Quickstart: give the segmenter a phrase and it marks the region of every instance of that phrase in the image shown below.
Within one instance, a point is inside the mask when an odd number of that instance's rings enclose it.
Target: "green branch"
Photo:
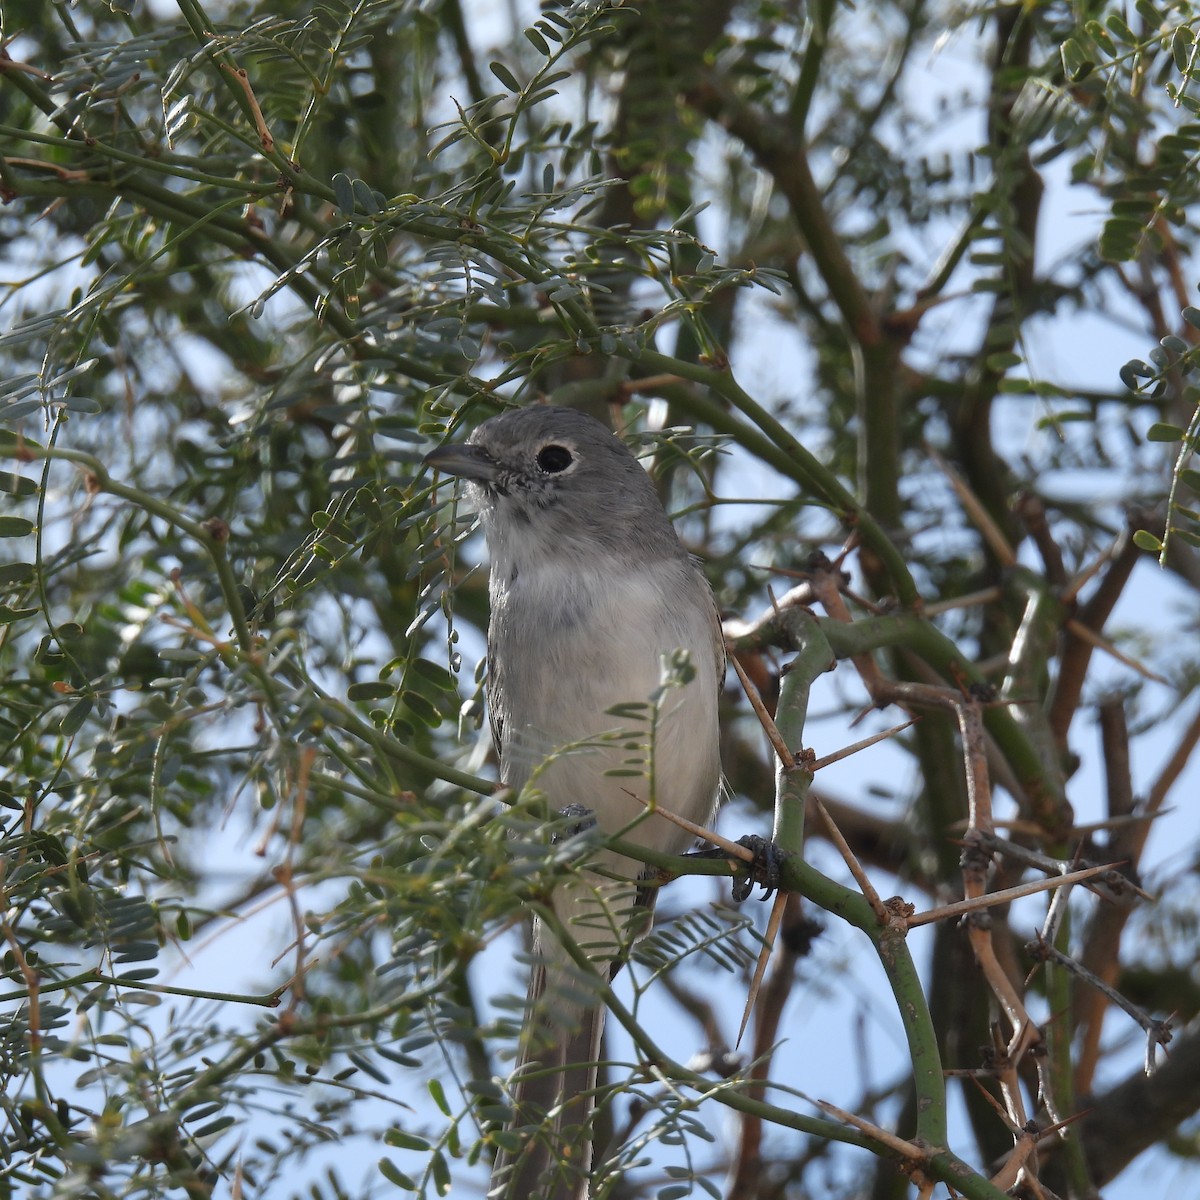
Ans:
[[[858,532],[864,542],[885,565],[901,603],[908,608],[919,606],[920,596],[903,554],[872,516],[841,481],[795,438],[778,419],[749,396],[728,371],[688,362],[646,348],[636,351],[636,361],[656,373],[673,374],[701,385],[723,399],[753,424],[740,422],[726,407],[693,392],[679,398],[679,403],[695,417],[733,439],[821,501]]]
[[[153,983],[108,975],[96,968],[77,974],[66,979],[49,982],[38,982],[37,995],[42,995],[101,984],[153,993],[271,1008],[278,1007],[284,987],[263,994],[251,993],[237,993]],[[30,993],[26,988],[0,994],[0,1003],[29,1000]]]

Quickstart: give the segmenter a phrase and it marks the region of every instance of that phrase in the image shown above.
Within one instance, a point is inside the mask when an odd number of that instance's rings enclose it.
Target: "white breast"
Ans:
[[[533,776],[554,810],[574,803],[592,809],[605,832],[620,832],[643,845],[669,851],[683,850],[692,839],[662,817],[646,816],[647,802],[658,803],[695,821],[705,822],[711,814],[719,776],[717,710],[719,681],[709,597],[687,562],[679,560],[639,570],[568,570],[553,560],[508,582],[494,576],[492,646],[503,674],[504,731],[501,753],[505,781],[520,787]],[[695,674],[689,683],[663,690],[664,661],[680,649],[688,651]],[[644,702],[641,714],[612,715],[610,708]]]

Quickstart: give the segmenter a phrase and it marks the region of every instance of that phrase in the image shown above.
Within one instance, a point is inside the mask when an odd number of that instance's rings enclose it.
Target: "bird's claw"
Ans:
[[[745,874],[736,876],[732,883],[732,899],[739,904],[749,897],[755,885],[763,887],[763,893],[759,898],[761,902],[769,899],[780,887],[783,861],[786,856],[776,843],[760,836],[751,834],[738,839],[737,844],[753,851],[754,857]]]
[[[559,844],[595,828],[598,821],[593,810],[582,804],[572,803],[560,809],[557,815],[564,820],[563,828],[554,830],[551,836],[552,844]]]

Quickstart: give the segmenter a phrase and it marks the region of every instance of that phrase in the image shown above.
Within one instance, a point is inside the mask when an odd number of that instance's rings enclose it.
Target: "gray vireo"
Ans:
[[[464,478],[480,515],[491,559],[487,693],[502,782],[517,791],[533,780],[553,811],[591,811],[601,830],[654,850],[681,854],[691,836],[647,807],[651,801],[701,824],[712,818],[720,783],[717,707],[725,660],[719,617],[708,582],[680,543],[646,471],[620,440],[598,420],[568,408],[537,406],[505,412],[479,425],[465,444],[440,446],[424,459],[439,471]],[[591,1166],[590,1122],[604,1014],[603,1004],[570,999],[571,962],[551,932],[535,921],[534,944],[539,961],[532,978],[521,1062],[513,1078],[516,1115],[512,1129],[524,1131],[520,1149],[498,1155],[489,1196],[520,1200],[586,1197]],[[588,859],[591,869],[564,881],[553,894],[554,913],[595,964],[618,966],[633,938],[648,927],[654,890],[637,888],[643,864],[603,849]]]

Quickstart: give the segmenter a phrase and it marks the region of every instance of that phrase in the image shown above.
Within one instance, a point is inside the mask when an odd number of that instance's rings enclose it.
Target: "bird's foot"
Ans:
[[[732,882],[732,898],[739,903],[747,899],[756,885],[763,887],[763,893],[759,898],[761,902],[769,899],[780,887],[785,852],[774,842],[758,835],[751,834],[738,839],[736,843],[754,852],[754,858],[744,876],[738,875]]]
[[[753,852],[754,858],[749,864],[740,859],[731,859],[727,852],[719,848],[697,851],[694,856],[701,858],[725,858],[746,871],[734,877],[732,884],[732,898],[738,904],[747,899],[756,885],[763,888],[762,900],[768,900],[780,886],[782,869],[786,854],[775,842],[752,833],[737,840],[737,844]]]
[[[594,829],[597,824],[597,818],[593,810],[582,804],[572,803],[560,809],[558,815],[562,820],[561,827],[554,830],[551,839],[552,843],[556,845]]]

